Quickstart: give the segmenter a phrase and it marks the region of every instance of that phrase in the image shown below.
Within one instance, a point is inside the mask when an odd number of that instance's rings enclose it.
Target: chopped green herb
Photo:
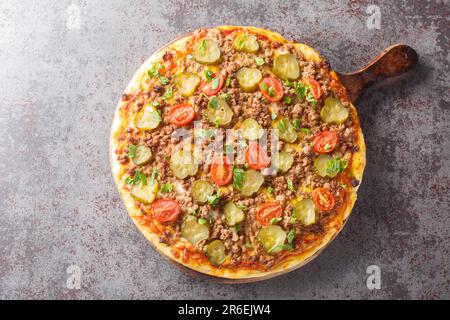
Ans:
[[[259,57],[255,57],[255,61],[256,65],[260,66],[264,64],[265,62],[263,58]]]
[[[163,85],[167,85],[170,81],[168,78],[161,76],[159,78],[161,84]]]
[[[269,186],[267,189],[267,192],[271,194],[272,194],[274,190],[273,187]]]
[[[267,84],[263,83],[260,83],[260,88],[265,91],[267,92],[268,91],[268,87]]]
[[[290,224],[294,224],[296,222],[296,218],[294,217],[290,217],[290,221],[289,219]]]
[[[169,193],[173,191],[173,185],[170,183],[165,183],[163,184],[162,184],[161,188],[161,192],[164,193]]]
[[[136,153],[136,146],[132,144],[128,145],[128,157],[132,159],[135,157]]]
[[[207,220],[203,218],[199,218],[198,221],[199,224],[203,225],[208,223],[208,220]]]
[[[227,77],[225,84],[226,87],[229,87],[231,83],[231,78],[229,77]]]
[[[295,232],[294,229],[291,229],[287,235],[287,240],[290,245],[293,241],[295,236]]]
[[[218,117],[214,120],[214,124],[217,129],[219,127],[221,123],[221,119]]]
[[[213,72],[210,70],[206,70],[205,72],[205,76],[208,81],[211,81],[213,78]]]
[[[211,88],[214,90],[218,88],[219,86],[219,78],[214,78],[212,79]]]
[[[213,205],[214,205],[218,204],[220,199],[220,195],[219,194],[215,194],[215,195],[208,196],[207,199],[208,204]]]
[[[273,247],[269,251],[268,249],[268,253],[277,253],[284,250],[291,251],[294,249],[293,245],[291,244],[284,244]]]
[[[173,97],[173,91],[172,86],[168,86],[163,96],[162,97],[163,100],[165,100]]]
[[[134,176],[134,178],[128,177],[127,178],[125,181],[126,184],[130,184],[130,185],[139,183],[141,187],[147,185],[147,178],[140,170],[136,170]]]
[[[217,109],[219,106],[219,101],[217,97],[215,96],[213,96],[210,100],[208,104],[208,106],[214,109]]]
[[[347,166],[347,162],[345,160],[341,160],[341,159],[337,157],[333,157],[327,164],[327,168],[326,170],[329,175],[334,175],[339,173],[345,170]]]
[[[299,119],[294,119],[293,121],[293,125],[294,129],[298,130],[300,125],[300,123]]]
[[[331,146],[328,142],[326,145],[325,143],[324,150],[328,150],[331,149]]]
[[[203,138],[211,138],[214,134],[215,133],[211,130],[205,129],[197,129],[199,130],[195,130],[195,133],[196,137]]]
[[[253,247],[251,243],[250,242],[246,242],[245,245],[245,246],[247,249],[251,249]]]
[[[238,49],[241,49],[239,50],[243,49],[246,37],[242,37],[239,42],[238,45]]]
[[[158,101],[153,101],[151,105],[155,107],[160,105]]]
[[[236,207],[244,211],[247,211],[248,209],[245,205],[239,204],[237,204]]]
[[[165,68],[165,66],[161,64],[157,63],[153,65],[148,72],[149,77],[159,77],[159,70]]]
[[[304,134],[309,135],[311,134],[311,130],[308,128],[300,128],[300,132],[302,132]]]
[[[243,169],[240,169],[236,167],[234,167],[233,170],[233,185],[232,183],[233,188],[237,190],[241,190],[243,183],[244,180],[246,175]]]
[[[268,95],[271,97],[275,97],[276,95],[276,93],[273,87],[271,85],[268,90]]]
[[[286,104],[291,105],[292,103],[292,98],[288,96],[285,96],[284,95],[283,100]]]
[[[271,113],[271,119],[274,120],[277,118],[277,114],[273,113]]]
[[[291,179],[287,179],[287,185],[289,190],[291,191],[295,191],[295,188]]]
[[[229,102],[229,101],[231,97],[229,93],[224,93],[219,97],[222,99],[228,102]]]
[[[278,129],[282,132],[286,131],[287,130],[287,126],[284,119],[281,119],[278,123]]]
[[[275,217],[277,218],[273,218],[270,220],[270,224],[273,225],[274,225],[281,221],[283,219],[280,217]]]
[[[150,182],[151,185],[155,184],[156,180],[157,177],[159,172],[157,168],[153,168],[152,171],[151,175]]]
[[[206,41],[207,40],[203,39],[199,47],[199,51],[203,53],[204,51],[205,53],[206,47]]]

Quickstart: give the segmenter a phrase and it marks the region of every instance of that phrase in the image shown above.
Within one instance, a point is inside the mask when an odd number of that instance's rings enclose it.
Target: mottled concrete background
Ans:
[[[332,2],[262,1],[215,1],[190,4],[186,1],[25,1],[1,0],[0,5],[0,237],[0,298],[43,299],[105,298],[196,299],[203,298],[248,299],[271,298],[370,298],[450,298],[449,255],[450,122],[449,101],[449,1],[336,1]],[[108,160],[109,128],[117,101],[134,72],[151,53],[169,41],[199,27],[223,24],[252,25],[276,30],[288,37],[309,43],[329,59],[333,67],[340,71],[350,71],[361,66],[391,44],[402,42],[413,46],[420,55],[420,67],[405,80],[368,90],[357,103],[368,147],[365,177],[353,215],[341,235],[314,261],[302,269],[263,283],[243,285],[221,285],[191,279],[162,259],[150,246],[129,219],[114,187]],[[368,290],[366,268],[373,263],[381,268],[381,290]],[[381,12],[381,29],[368,29],[366,8],[371,4],[379,5]],[[81,289],[67,289],[67,268],[74,264],[81,270]]]

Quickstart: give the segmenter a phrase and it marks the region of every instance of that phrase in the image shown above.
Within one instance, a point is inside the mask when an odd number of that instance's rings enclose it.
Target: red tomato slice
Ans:
[[[315,152],[323,154],[332,152],[334,150],[338,143],[338,136],[336,132],[332,131],[324,130],[326,131],[323,131],[314,138],[314,147],[313,147]]]
[[[245,151],[245,158],[246,162],[251,168],[256,170],[260,170],[269,166],[270,164],[270,158],[257,141],[250,141],[248,146]]]
[[[233,175],[232,165],[226,156],[220,156],[215,158],[214,157],[211,167],[211,179],[216,185],[221,186],[225,185],[231,182]]]
[[[276,202],[267,202],[263,204],[262,204],[259,209],[257,213],[257,219],[260,224],[264,226],[270,225],[270,223],[271,219],[281,217],[282,213],[282,208],[280,204]]]
[[[223,86],[225,81],[225,77],[222,73],[218,72],[218,73],[213,74],[212,79],[211,81],[203,80],[201,84],[201,89],[207,96],[211,96],[215,95],[221,90]],[[216,85],[218,86],[213,88],[213,84],[218,84]]]
[[[320,84],[316,80],[312,78],[308,78],[307,80],[306,78],[306,82],[310,84],[311,88],[310,89],[311,94],[312,94],[315,100],[319,99],[322,95],[322,89]]]
[[[169,112],[169,122],[172,124],[179,126],[183,126],[189,123],[194,119],[195,115],[195,111],[191,105],[187,104],[180,104],[171,108]]]
[[[265,98],[272,102],[276,102],[281,100],[284,94],[283,87],[280,81],[274,78],[270,77],[266,77],[260,82],[259,87],[262,94]]]
[[[320,187],[313,190],[311,197],[316,206],[320,209],[324,211],[329,211],[333,209],[335,205],[335,199],[333,195],[328,189],[321,187]]]
[[[171,222],[177,220],[181,210],[179,204],[175,201],[171,199],[160,199],[153,203],[151,207],[153,217],[160,222]]]

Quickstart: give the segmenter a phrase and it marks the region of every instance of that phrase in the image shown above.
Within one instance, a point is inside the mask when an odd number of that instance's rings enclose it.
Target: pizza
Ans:
[[[339,233],[352,210],[365,165],[365,146],[358,116],[338,76],[318,53],[307,45],[289,41],[272,31],[251,27],[223,26],[198,30],[165,46],[152,55],[139,69],[124,92],[116,110],[111,132],[110,157],[114,180],[131,218],[139,229],[158,251],[184,267],[210,276],[251,281],[264,279],[298,268],[313,258]]]

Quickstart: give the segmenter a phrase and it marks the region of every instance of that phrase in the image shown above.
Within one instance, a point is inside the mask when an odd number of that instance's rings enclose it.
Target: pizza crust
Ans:
[[[110,147],[110,160],[113,178],[120,195],[131,218],[135,224],[157,251],[183,269],[192,274],[198,273],[206,275],[218,280],[222,278],[229,279],[224,282],[253,282],[271,278],[299,268],[314,259],[337,235],[341,231],[351,212],[357,197],[357,187],[352,189],[348,196],[348,201],[343,211],[343,221],[338,225],[330,226],[322,237],[320,242],[315,244],[312,248],[299,254],[291,255],[285,258],[268,271],[252,270],[248,269],[242,270],[232,270],[214,267],[208,264],[201,264],[190,261],[186,262],[180,257],[175,257],[172,253],[172,247],[166,245],[159,242],[159,236],[151,231],[149,226],[141,223],[142,214],[129,192],[124,191],[124,182],[119,179],[121,166],[114,152],[119,146],[116,137],[128,120],[122,119],[119,110],[125,102],[119,101],[115,114],[111,130]],[[153,54],[139,69],[135,74],[123,93],[133,93],[139,86],[148,69],[156,62],[160,60],[165,50],[170,49],[182,50],[187,42],[191,39],[193,35],[188,35],[170,43]],[[355,178],[362,182],[363,173],[366,161],[366,151],[363,134],[359,125],[356,133],[359,149],[353,156],[350,170]],[[242,28],[267,36],[269,39],[284,42],[288,41],[278,33],[260,28],[250,27],[222,26],[217,28],[223,30]],[[322,59],[319,53],[307,45],[295,43],[295,45],[307,58],[317,62]],[[352,103],[350,107],[358,118],[356,109]]]

